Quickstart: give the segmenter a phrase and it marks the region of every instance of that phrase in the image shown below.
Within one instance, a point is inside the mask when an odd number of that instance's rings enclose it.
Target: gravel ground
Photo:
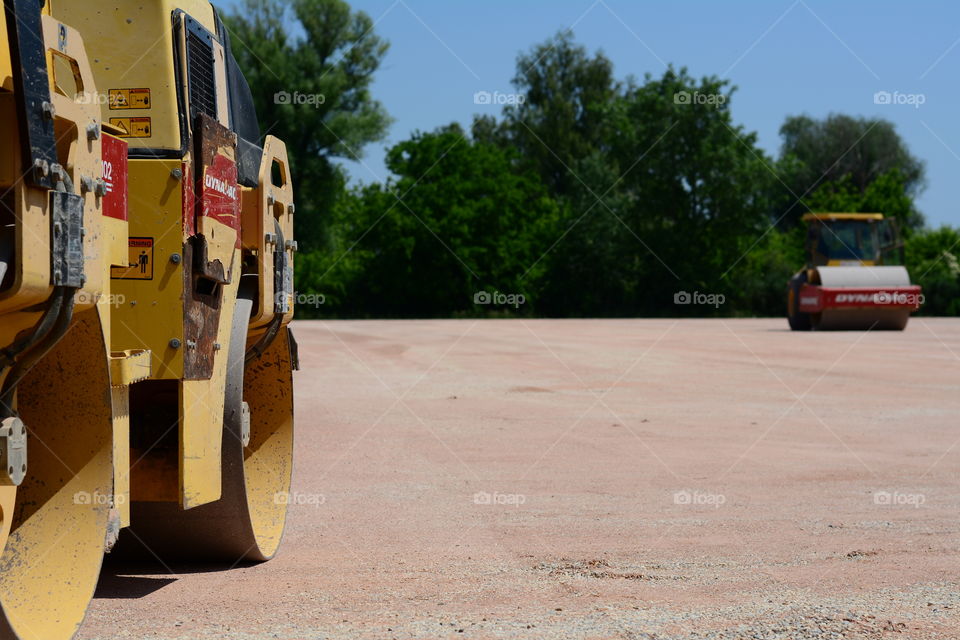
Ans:
[[[284,545],[277,558],[261,565],[226,567],[107,564],[80,638],[236,639],[411,638],[613,638],[659,640],[960,638],[960,355],[960,321],[914,318],[905,333],[789,333],[783,320],[660,320],[295,322],[303,368],[297,375],[297,452],[293,498]]]

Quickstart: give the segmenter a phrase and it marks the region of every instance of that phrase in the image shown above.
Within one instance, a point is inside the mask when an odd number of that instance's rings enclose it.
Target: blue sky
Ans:
[[[372,89],[396,120],[385,143],[367,147],[364,164],[347,163],[352,180],[368,182],[385,178],[384,149],[418,130],[429,130],[455,120],[468,125],[475,113],[499,113],[499,108],[474,104],[475,91],[510,92],[517,54],[571,26],[578,41],[592,50],[601,50],[614,62],[616,77],[660,75],[666,63],[687,67],[694,76],[715,75],[728,78],[739,87],[731,105],[735,121],[758,133],[760,145],[773,155],[779,147],[778,129],[787,115],[805,113],[818,118],[832,112],[883,117],[893,122],[913,153],[927,164],[927,187],[917,203],[931,226],[960,225],[960,205],[954,191],[960,180],[960,4],[954,0],[907,2],[852,0],[656,1],[596,0],[352,0],[352,6],[369,14],[376,22],[375,31],[392,45]],[[924,104],[875,104],[873,95],[880,91],[918,97]],[[217,3],[228,9],[236,0]]]

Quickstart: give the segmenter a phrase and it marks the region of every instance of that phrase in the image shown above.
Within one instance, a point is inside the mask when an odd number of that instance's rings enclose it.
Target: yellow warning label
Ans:
[[[108,93],[109,107],[112,110],[129,109],[151,109],[150,88],[132,88],[130,89],[110,89]]]
[[[119,137],[143,138],[147,138],[151,136],[151,118],[147,117],[137,117],[133,118],[110,118],[109,123],[123,130]]]
[[[153,266],[154,262],[153,255],[154,242],[153,238],[139,237],[130,237],[128,248],[128,266],[111,266],[111,278],[118,279],[130,279],[153,280]]]

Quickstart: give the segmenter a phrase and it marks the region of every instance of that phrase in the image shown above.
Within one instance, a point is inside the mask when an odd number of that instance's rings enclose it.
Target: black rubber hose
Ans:
[[[55,287],[48,306],[43,316],[33,332],[21,340],[12,344],[4,349],[0,349],[0,371],[4,370],[12,365],[16,357],[34,345],[47,335],[59,315],[62,303],[67,293],[67,289],[63,287]],[[69,175],[62,167],[58,167],[56,173],[58,177],[57,186],[58,190],[72,193],[74,185]],[[8,252],[6,248],[0,248],[0,283],[3,279],[7,268],[8,259],[7,254],[12,252],[12,246]],[[72,301],[73,294],[71,292],[70,296]]]
[[[59,341],[69,329],[73,315],[75,288],[62,288],[66,294],[54,325],[44,338],[14,364],[0,391],[0,410],[9,411],[12,406],[13,394],[17,385],[36,363],[40,361]]]
[[[36,363],[40,361],[57,343],[69,329],[72,319],[76,288],[64,287],[54,287],[49,303],[34,331],[21,340],[0,351],[0,368],[9,372],[0,391],[0,414],[6,415],[12,412],[13,394],[17,385]],[[62,167],[58,167],[56,173],[58,180],[56,186],[57,190],[72,193],[74,185],[68,173]],[[0,282],[4,276],[0,272]]]
[[[60,310],[66,295],[66,288],[56,286],[46,309],[39,323],[29,335],[5,348],[0,351],[0,357],[5,361],[3,365],[4,369],[12,365],[15,358],[45,337],[51,330],[60,314]]]
[[[260,357],[267,349],[276,337],[282,322],[283,314],[278,312],[273,318],[268,326],[266,331],[256,343],[245,353],[245,364]]]

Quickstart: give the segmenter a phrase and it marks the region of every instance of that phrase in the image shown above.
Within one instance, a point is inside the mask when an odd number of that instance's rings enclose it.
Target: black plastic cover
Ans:
[[[260,145],[260,130],[252,93],[248,83],[233,55],[229,35],[218,14],[216,16],[218,37],[225,51],[227,83],[229,102],[230,128],[238,135],[237,155],[238,173],[238,183],[249,188],[258,186],[259,172],[263,151]]]
[[[6,14],[7,34],[14,73],[14,88],[17,95],[17,108],[22,146],[24,169],[40,165],[48,170],[46,174],[38,171],[26,171],[24,178],[29,185],[48,189],[52,187],[51,166],[58,162],[57,158],[52,113],[44,113],[44,104],[50,109],[51,101],[45,46],[43,40],[40,7],[37,0],[3,0]],[[66,38],[65,30],[61,37]]]

